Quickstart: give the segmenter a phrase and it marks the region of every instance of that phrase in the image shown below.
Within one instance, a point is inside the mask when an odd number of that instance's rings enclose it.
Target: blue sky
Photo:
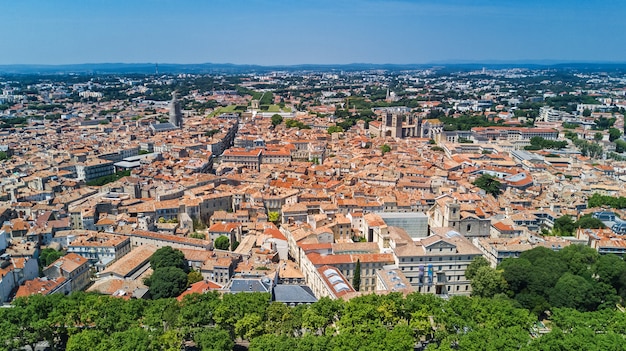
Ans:
[[[202,0],[19,0],[0,2],[0,64],[55,64],[121,62],[200,63],[204,62],[271,65],[286,64],[398,63],[478,62],[543,60],[564,61],[609,61],[626,62],[626,1],[620,0],[477,0]]]

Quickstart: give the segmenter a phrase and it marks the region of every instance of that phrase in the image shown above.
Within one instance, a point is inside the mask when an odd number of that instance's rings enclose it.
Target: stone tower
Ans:
[[[181,110],[180,103],[177,99],[176,94],[176,92],[172,92],[172,100],[170,104],[169,117],[169,122],[173,125],[179,128],[182,128],[183,124],[183,119]]]

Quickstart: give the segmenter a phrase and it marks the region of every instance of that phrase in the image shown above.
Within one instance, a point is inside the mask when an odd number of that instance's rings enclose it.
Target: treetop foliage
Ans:
[[[411,293],[405,296],[399,293],[360,296],[347,301],[324,298],[313,304],[290,307],[278,302],[270,302],[269,294],[255,293],[223,294],[211,292],[204,294],[190,294],[180,301],[173,299],[145,300],[127,300],[95,294],[77,293],[67,296],[56,294],[46,296],[36,295],[15,300],[13,308],[0,308],[0,332],[5,343],[0,343],[0,350],[10,350],[33,345],[42,340],[48,341],[53,349],[73,351],[82,350],[180,350],[185,342],[194,341],[200,350],[232,350],[237,339],[250,340],[250,351],[269,350],[412,350],[418,341],[428,341],[428,350],[578,350],[582,349],[597,350],[621,349],[626,328],[626,314],[612,310],[584,312],[569,308],[553,308],[550,326],[553,331],[534,339],[536,317],[516,301],[501,295],[490,299],[455,296],[445,300],[430,294]],[[573,283],[584,284],[581,277],[568,272],[558,281],[566,294]],[[565,295],[565,303],[572,296]]]
[[[483,174],[473,182],[473,186],[474,185],[483,190],[488,194],[490,194],[496,197],[502,192],[501,187],[502,189],[502,185],[494,176],[487,174]]]
[[[180,250],[174,249],[169,246],[165,246],[156,250],[150,259],[150,265],[153,270],[166,267],[175,267],[187,272],[189,271],[188,263],[183,254]]]

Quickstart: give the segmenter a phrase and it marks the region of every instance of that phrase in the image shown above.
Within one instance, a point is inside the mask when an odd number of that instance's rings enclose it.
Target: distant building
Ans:
[[[169,112],[169,118],[168,122],[162,123],[154,123],[150,125],[151,131],[155,133],[180,129],[183,127],[183,117],[181,109],[180,104],[176,97],[175,91],[172,95],[172,99],[170,103]]]

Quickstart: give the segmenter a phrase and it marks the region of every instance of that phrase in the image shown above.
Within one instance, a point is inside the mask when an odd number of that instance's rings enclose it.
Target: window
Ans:
[[[469,232],[471,231],[471,224],[468,224],[467,227],[466,231]]]

